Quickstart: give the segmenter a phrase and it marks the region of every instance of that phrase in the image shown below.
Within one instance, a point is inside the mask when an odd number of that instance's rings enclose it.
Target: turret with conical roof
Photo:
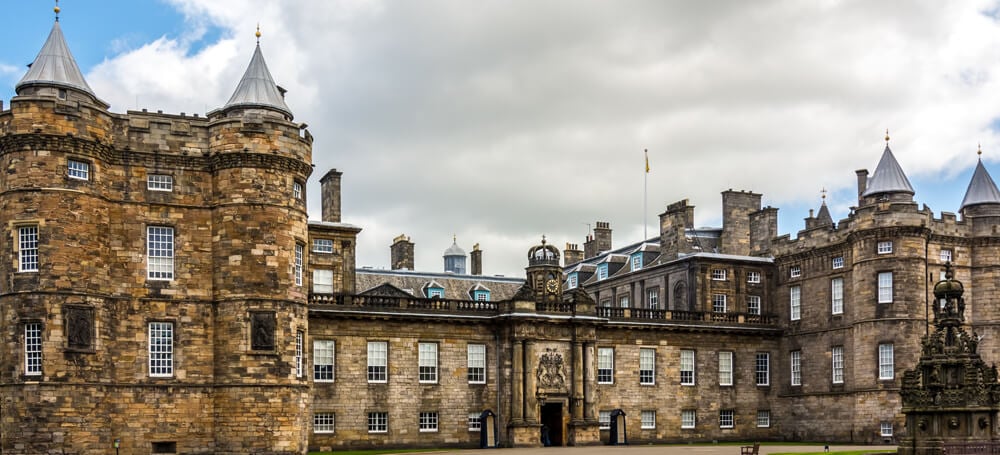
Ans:
[[[861,205],[866,205],[876,202],[894,201],[899,202],[913,202],[914,191],[909,181],[888,145],[889,138],[888,131],[885,138],[886,146],[882,156],[873,174],[868,178],[864,190],[860,193]]]
[[[992,235],[994,226],[1000,224],[1000,191],[983,164],[981,157],[981,148],[978,152],[980,156],[959,210],[963,217],[972,221],[974,235]]]
[[[250,62],[243,76],[229,100],[220,110],[208,113],[210,117],[220,113],[224,115],[239,114],[245,111],[254,111],[279,113],[289,121],[293,119],[293,114],[283,99],[285,91],[275,83],[266,63],[259,42],[260,35],[259,27],[256,33],[258,41]]]

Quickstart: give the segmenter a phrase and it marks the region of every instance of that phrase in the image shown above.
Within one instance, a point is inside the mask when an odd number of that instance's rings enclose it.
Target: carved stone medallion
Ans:
[[[545,353],[541,355],[537,369],[537,378],[539,387],[546,388],[564,388],[566,380],[565,378],[563,356],[556,351],[558,350],[551,348],[547,348]]]

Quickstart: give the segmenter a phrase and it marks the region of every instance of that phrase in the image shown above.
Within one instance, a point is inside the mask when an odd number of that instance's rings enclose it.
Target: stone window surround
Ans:
[[[336,344],[335,340],[313,339],[313,378],[314,382],[335,382],[335,370]]]
[[[886,241],[878,241],[876,250],[878,254],[891,254],[893,251],[893,243],[890,239]]]
[[[834,269],[839,269],[844,267],[844,257],[842,256],[837,256],[832,258],[831,263],[831,268]]]
[[[790,321],[797,321],[801,319],[801,287],[797,285],[789,287],[790,317]]]
[[[731,428],[735,428],[735,411],[731,409],[721,409],[719,412],[719,427],[724,429]]]
[[[303,273],[305,261],[304,252],[305,249],[304,244],[297,241],[294,247],[294,252],[293,273],[296,286],[303,286]]]
[[[609,410],[600,410],[598,413],[599,429],[602,431],[610,430],[611,426],[611,421],[610,417],[611,411]]]
[[[42,321],[38,320],[26,320],[22,322],[24,328],[23,332],[24,360],[24,367],[23,372],[24,376],[41,376],[43,369],[43,349],[44,325]]]
[[[756,426],[759,428],[768,428],[771,426],[770,417],[770,410],[758,410],[757,413]]]
[[[953,258],[953,250],[948,248],[941,248],[939,255],[941,263],[952,262]]]
[[[18,258],[18,268],[17,273],[33,273],[39,271],[40,259],[39,249],[40,239],[40,223],[19,221],[11,227],[17,231],[17,240],[13,246]]]
[[[835,277],[831,279],[831,314],[836,315],[841,315],[844,311],[843,307],[844,301],[844,281],[843,277]]]
[[[876,295],[878,303],[893,303],[893,271],[880,271],[876,273],[876,282],[877,290]]]
[[[89,181],[91,172],[92,164],[93,163],[88,160],[75,157],[71,157],[67,159],[67,170],[66,174],[67,178],[76,180]]]
[[[724,294],[712,294],[712,311],[716,313],[726,313],[728,309],[727,300],[727,296]]]
[[[761,315],[761,296],[755,295],[749,295],[747,303],[747,313],[755,315]]]
[[[335,433],[335,413],[331,411],[324,411],[322,412],[317,412],[313,414],[313,432],[319,434],[330,434]]]
[[[843,346],[838,346],[831,347],[831,365],[832,377],[831,379],[833,384],[844,384],[844,351]]]
[[[467,378],[469,384],[486,384],[486,379],[487,350],[485,344],[477,343],[471,343],[467,345]]]
[[[438,369],[439,347],[437,342],[418,342],[418,382],[422,384],[436,384],[438,381]]]
[[[146,225],[146,232],[146,279],[152,281],[172,281],[175,276],[174,260],[176,255],[176,228],[171,225]]]
[[[747,283],[750,283],[757,284],[761,282],[761,272],[759,271],[748,271],[747,274]]]
[[[175,365],[176,361],[175,350],[177,333],[176,329],[176,321],[167,319],[147,320],[147,351],[148,357],[147,362],[148,376],[152,378],[173,378],[176,370]],[[168,343],[153,345],[154,338],[163,341],[168,341]],[[157,359],[154,359],[154,354],[160,354]],[[168,329],[169,331],[169,337],[165,336]],[[154,352],[154,346],[158,347]]]
[[[418,420],[419,428],[419,432],[423,433],[426,432],[437,432],[439,423],[439,414],[435,411],[431,411],[429,412],[419,412]]]
[[[639,383],[641,385],[655,385],[655,368],[656,348],[640,348],[640,361],[639,374],[640,378]]]
[[[473,432],[477,432],[481,431],[481,426],[480,413],[474,412],[467,415],[467,421],[468,431]]]
[[[377,412],[369,412],[367,420],[368,424],[368,433],[388,433],[388,413],[383,411],[379,411]]]
[[[151,191],[166,192],[172,192],[173,188],[173,176],[166,174],[158,174],[154,173],[147,175],[147,190]]]
[[[680,373],[680,384],[683,386],[694,386],[696,383],[696,351],[691,349],[682,349],[680,352],[680,365],[679,369]]]
[[[719,386],[733,386],[734,382],[734,372],[735,356],[732,351],[718,351],[718,364]]]
[[[614,348],[610,347],[599,347],[597,350],[597,384],[614,384]]]
[[[295,373],[297,378],[302,378],[304,374],[304,330],[296,330],[295,337]]]
[[[640,410],[640,429],[656,429],[656,410]]]
[[[793,350],[789,352],[790,378],[790,385],[795,387],[802,386],[801,367],[801,350]]]
[[[315,238],[312,243],[312,247],[311,251],[315,253],[330,254],[334,253],[334,242],[332,239],[320,238]]]
[[[726,281],[728,275],[726,269],[711,269],[711,279],[714,281]]]
[[[388,383],[388,341],[367,341],[367,383]]]
[[[792,278],[796,278],[801,276],[801,266],[796,264],[797,265],[791,265],[789,268],[789,277]]]
[[[697,415],[696,410],[692,409],[685,409],[681,411],[681,429],[693,429],[696,427]]]
[[[894,343],[890,341],[883,341],[878,343],[878,349],[877,353],[878,359],[878,379],[881,381],[890,381],[895,379],[894,364]]]
[[[758,387],[766,387],[770,386],[770,352],[757,352],[755,355],[755,382]]]

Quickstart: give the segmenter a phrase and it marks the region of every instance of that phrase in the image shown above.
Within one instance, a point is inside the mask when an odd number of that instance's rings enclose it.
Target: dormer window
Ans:
[[[473,292],[473,299],[476,301],[490,301],[490,291],[486,290],[478,290]]]
[[[636,253],[631,256],[631,271],[635,271],[640,270],[643,266],[643,260],[642,253]]]
[[[567,288],[570,289],[574,289],[577,287],[578,283],[578,276],[576,272],[569,274],[567,280]]]
[[[444,287],[439,284],[435,281],[431,281],[424,286],[424,293],[427,298],[444,298]]]
[[[603,263],[598,265],[597,270],[597,279],[599,280],[603,280],[607,278],[608,276],[608,265],[607,263]]]

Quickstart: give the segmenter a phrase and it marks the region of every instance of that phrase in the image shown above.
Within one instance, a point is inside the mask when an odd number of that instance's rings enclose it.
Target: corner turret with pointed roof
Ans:
[[[255,110],[274,111],[280,114],[290,121],[294,116],[284,100],[285,91],[275,83],[265,61],[259,42],[260,34],[259,28],[256,34],[258,39],[256,47],[249,64],[243,76],[229,100],[222,108],[208,114],[212,116],[217,112],[227,114],[236,110]]]
[[[33,95],[52,96],[62,99],[74,99],[91,103],[107,110],[109,105],[97,97],[84,78],[66,42],[60,26],[58,14],[60,10],[56,6],[55,11],[57,15],[49,35],[35,59],[29,66],[28,71],[15,86],[15,90],[18,96],[29,96]]]
[[[813,216],[813,212],[810,208],[809,217],[805,218],[805,229],[808,230],[822,227],[833,228],[834,224],[825,200],[826,198],[826,191],[825,188],[821,191],[822,197],[821,195],[822,201],[821,206],[815,217]]]
[[[888,144],[889,138],[887,131],[885,139],[886,145],[882,156],[873,174],[868,178],[866,188],[861,196],[869,203],[879,201],[888,200],[912,202],[912,197],[915,193],[908,179],[893,154]]]
[[[980,157],[960,207],[960,211],[964,211],[968,207],[986,204],[1000,204],[1000,191],[984,166],[981,157],[982,152],[980,148],[978,152]]]

